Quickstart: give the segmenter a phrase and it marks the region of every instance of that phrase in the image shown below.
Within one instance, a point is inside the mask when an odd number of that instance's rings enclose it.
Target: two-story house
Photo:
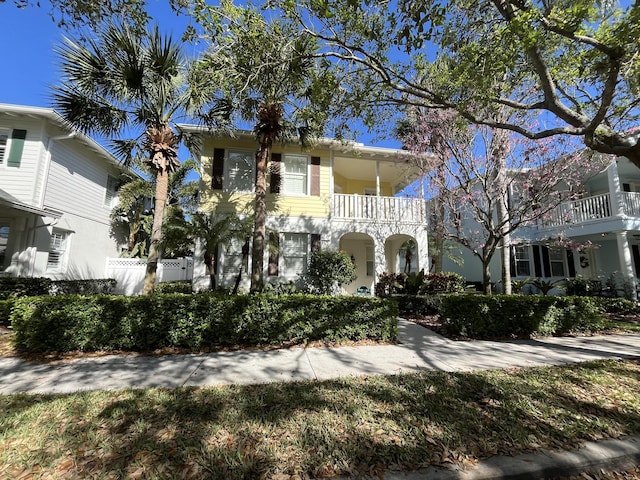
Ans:
[[[73,128],[54,110],[43,108],[0,104],[0,275],[30,277],[45,276],[58,279],[104,278],[106,258],[119,255],[118,245],[110,238],[110,213],[117,200],[117,188],[125,175],[133,175],[99,144]]]
[[[551,214],[536,222],[520,228],[512,236],[518,243],[511,247],[512,258],[511,273],[516,278],[536,277],[556,280],[580,276],[584,278],[605,281],[614,274],[625,279],[636,279],[640,271],[640,170],[626,158],[610,156],[603,169],[585,181],[581,198],[560,204]],[[470,281],[479,281],[483,278],[480,262],[462,249],[464,261],[461,266],[445,259],[444,269],[461,273]],[[496,254],[491,266],[492,280],[500,281],[500,256]],[[558,246],[558,237],[569,240],[569,246]]]
[[[315,249],[341,249],[351,256],[356,266],[357,280],[345,288],[346,293],[354,293],[360,286],[372,289],[378,275],[383,272],[414,271],[428,266],[425,200],[398,196],[399,192],[416,177],[417,173],[407,161],[406,151],[374,147],[323,139],[307,152],[297,145],[274,145],[268,167],[267,208],[268,245],[265,249],[264,279],[266,283],[277,278],[284,281],[297,281],[305,272],[310,253]],[[213,135],[195,126],[181,126],[184,130],[201,133],[203,137],[201,164],[200,211],[223,213],[252,211],[255,186],[255,161],[257,146],[255,135],[245,132],[232,137]],[[218,254],[217,270],[218,284],[231,285],[238,272],[242,258],[242,241],[225,246]],[[194,287],[202,290],[208,286],[208,272],[200,254],[195,254]],[[417,245],[407,256],[406,245]],[[249,262],[241,267],[247,269]]]

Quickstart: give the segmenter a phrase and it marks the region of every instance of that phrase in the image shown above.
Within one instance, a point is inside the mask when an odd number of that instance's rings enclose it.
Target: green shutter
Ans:
[[[11,142],[11,146],[9,155],[7,163],[7,166],[12,167],[19,167],[20,165],[24,147],[24,142],[26,138],[26,130],[20,130],[14,129],[12,133]]]

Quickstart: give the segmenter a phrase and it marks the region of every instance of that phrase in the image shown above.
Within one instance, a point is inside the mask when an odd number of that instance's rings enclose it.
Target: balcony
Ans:
[[[331,214],[332,218],[339,219],[408,224],[409,223],[420,224],[426,222],[426,205],[424,200],[413,198],[375,196],[351,194],[333,194],[332,199]]]
[[[560,204],[548,217],[542,221],[542,225],[546,227],[565,226],[569,224],[582,224],[616,216],[612,201],[612,194],[606,193]],[[640,217],[640,193],[634,192],[618,192],[620,200],[620,214],[629,217]],[[614,201],[617,194],[613,194]]]

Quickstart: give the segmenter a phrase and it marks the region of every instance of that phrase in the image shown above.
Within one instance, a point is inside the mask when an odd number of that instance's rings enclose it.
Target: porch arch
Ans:
[[[343,286],[344,293],[350,294],[354,294],[359,287],[366,286],[372,293],[376,277],[376,247],[374,238],[365,233],[357,232],[350,232],[341,236],[339,240],[339,249],[344,251],[349,255],[356,266],[356,280],[350,284]]]

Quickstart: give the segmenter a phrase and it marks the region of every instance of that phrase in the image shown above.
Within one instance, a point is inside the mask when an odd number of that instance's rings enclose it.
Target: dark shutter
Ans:
[[[217,148],[214,151],[212,173],[212,189],[217,190],[222,190],[223,186],[224,164],[225,150]]]
[[[7,162],[7,166],[12,167],[19,167],[20,165],[23,152],[24,148],[24,144],[26,137],[26,130],[19,130],[15,129],[12,131],[11,142],[11,146]]]
[[[576,274],[573,251],[567,248],[566,253],[568,266],[569,276],[571,278],[575,278]]]
[[[320,157],[311,157],[311,179],[310,194],[316,196],[320,195],[320,164],[321,160]]]
[[[516,251],[515,247],[510,247],[510,273],[512,277],[518,276],[517,275],[516,266],[515,255],[515,251]]]
[[[632,245],[632,253],[634,264],[636,275],[637,277],[640,273],[640,249],[638,245]]]
[[[272,153],[271,157],[270,174],[270,193],[280,193],[281,184],[282,154],[278,153]]]
[[[548,247],[544,246],[541,247],[542,254],[544,277],[550,277],[551,275],[551,269],[549,251]]]
[[[279,236],[277,232],[269,232],[268,249],[269,253],[268,272],[268,276],[279,276],[279,270],[278,266],[279,260]]]
[[[312,234],[310,235],[311,245],[311,250],[312,252],[321,250],[321,235],[319,234]]]
[[[543,276],[542,271],[541,256],[540,251],[540,246],[538,245],[533,245],[532,249],[533,251],[534,268],[534,272],[536,277],[541,277]]]
[[[623,183],[623,191],[626,192],[631,192],[631,188],[629,183]]]

